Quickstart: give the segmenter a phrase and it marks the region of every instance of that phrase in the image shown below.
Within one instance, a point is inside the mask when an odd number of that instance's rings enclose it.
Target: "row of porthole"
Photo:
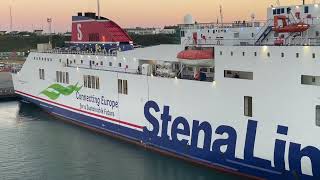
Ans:
[[[34,60],[38,60],[47,61],[52,61],[52,58],[40,57],[34,57]]]
[[[316,54],[314,53],[312,53],[312,58],[315,59],[316,58]],[[296,53],[296,58],[299,58],[300,57],[300,53]],[[267,52],[267,56],[270,57],[271,56],[270,52]],[[231,51],[230,54],[232,57],[234,55],[233,51]],[[285,55],[282,51],[281,56],[281,57],[285,57]],[[221,52],[220,50],[220,56],[224,55],[223,54],[222,50]],[[246,53],[244,52],[242,52],[242,56],[245,56]],[[254,52],[254,56],[257,56],[257,52]]]
[[[98,67],[99,63],[95,63],[95,61],[91,61],[92,65],[97,65]],[[122,67],[122,63],[118,63],[118,66],[121,67]],[[103,66],[103,61],[100,61],[100,65]],[[112,62],[109,62],[109,66],[112,67]],[[69,61],[67,58],[67,62],[68,60],[71,65],[72,63],[72,61]],[[76,61],[76,60],[74,60],[73,62],[75,65]],[[82,63],[80,64],[83,64],[83,60],[79,61]],[[59,58],[59,62],[62,62],[61,58],[60,60]]]

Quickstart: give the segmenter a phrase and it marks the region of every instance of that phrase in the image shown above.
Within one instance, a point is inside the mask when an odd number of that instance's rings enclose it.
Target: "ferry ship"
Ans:
[[[58,49],[40,49],[30,53],[22,69],[13,75],[15,92],[22,97],[24,102],[32,102],[52,114],[75,124],[137,144],[143,147],[223,171],[245,176],[249,178],[258,179],[304,180],[320,178],[320,95],[320,8],[318,4],[304,4],[289,6],[273,6],[267,8],[267,21],[259,22],[253,18],[249,21],[238,21],[231,23],[201,23],[187,22],[180,25],[181,41],[180,45],[161,45],[142,48],[135,48],[129,35],[115,22],[94,13],[80,13],[72,18],[72,38],[67,47]]]

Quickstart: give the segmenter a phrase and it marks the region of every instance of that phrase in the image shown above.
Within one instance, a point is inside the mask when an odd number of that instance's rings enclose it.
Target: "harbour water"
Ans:
[[[194,165],[186,162],[154,153],[133,145],[72,125],[56,119],[41,110],[37,107],[30,104],[26,104],[16,101],[14,102],[0,102],[0,175],[1,179],[10,180],[20,179],[29,180],[60,180],[64,179],[87,180],[164,180],[237,180],[241,178]]]

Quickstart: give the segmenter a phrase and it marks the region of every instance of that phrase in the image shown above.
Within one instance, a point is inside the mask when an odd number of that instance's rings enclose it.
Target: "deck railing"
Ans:
[[[41,51],[35,50],[31,50],[31,52],[40,53],[58,54],[66,54],[83,55],[90,55],[107,56],[117,56],[117,52],[116,51],[112,52],[107,52],[103,51],[99,52],[89,51],[82,51],[66,50],[58,50],[52,49],[54,50],[47,50]]]

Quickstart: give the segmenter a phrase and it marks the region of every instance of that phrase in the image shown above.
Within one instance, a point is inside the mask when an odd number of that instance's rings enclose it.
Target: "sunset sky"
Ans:
[[[266,8],[272,4],[276,4],[276,0],[100,0],[101,6],[101,14],[115,21],[123,27],[134,27],[138,26],[147,27],[161,27],[165,25],[173,25],[183,22],[183,16],[189,13],[199,22],[215,22],[219,14],[219,5],[223,5],[224,21],[229,22],[237,20],[249,20],[252,13],[256,14],[257,19],[264,20],[266,15]],[[96,0],[0,0],[0,30],[8,30],[10,22],[9,13],[9,7],[12,6],[13,22],[13,30],[29,30],[43,28],[46,32],[48,28],[45,18],[49,17],[53,18],[53,25],[52,29],[57,32],[64,32],[71,29],[71,16],[76,14],[79,11],[96,11]],[[296,4],[301,4],[303,0],[280,0],[281,5]],[[312,3],[314,0],[306,0],[306,3]]]

